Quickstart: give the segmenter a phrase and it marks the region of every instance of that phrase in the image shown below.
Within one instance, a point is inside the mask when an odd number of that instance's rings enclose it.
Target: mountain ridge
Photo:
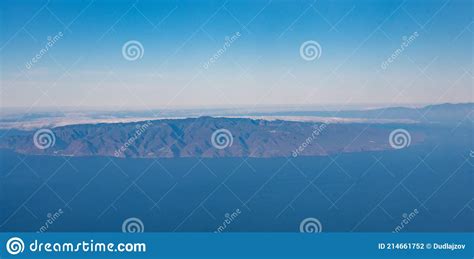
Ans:
[[[390,149],[389,134],[399,126],[394,125],[348,124],[334,124],[282,121],[278,120],[273,121],[238,118],[216,118],[207,116],[198,118],[176,119],[165,119],[138,123],[92,124],[69,125],[51,129],[50,138],[54,138],[54,143],[46,148],[38,148],[37,143],[41,144],[40,140],[35,141],[35,134],[39,131],[25,131],[20,134],[10,135],[0,138],[0,148],[12,149],[17,153],[70,156],[104,156],[150,158],[195,157],[270,157],[315,156],[327,155],[344,152],[377,151]],[[425,135],[421,130],[410,131],[411,143],[416,144],[423,141]],[[215,133],[220,131],[228,135],[221,135]],[[228,138],[228,143],[219,143]]]
[[[68,156],[104,156],[150,158],[199,157],[278,157],[303,156],[322,156],[346,152],[379,151],[393,149],[392,133],[396,131],[412,145],[416,145],[422,142],[430,135],[424,126],[433,124],[452,125],[465,125],[472,126],[474,103],[454,104],[447,103],[416,108],[395,107],[367,110],[346,111],[336,112],[337,116],[351,118],[372,118],[407,119],[419,122],[411,124],[362,122],[339,123],[274,120],[202,116],[197,118],[163,119],[135,122],[84,124],[76,124],[37,130],[11,130],[1,131],[0,148],[9,149],[21,154]],[[310,111],[273,112],[271,115],[308,116],[334,116],[333,112]],[[36,138],[40,131],[47,134],[42,138]]]

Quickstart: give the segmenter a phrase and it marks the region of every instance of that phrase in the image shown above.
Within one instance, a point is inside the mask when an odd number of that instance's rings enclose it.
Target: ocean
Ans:
[[[123,222],[130,218],[138,218],[146,232],[299,232],[301,222],[308,218],[318,219],[320,232],[473,232],[473,160],[470,143],[465,142],[465,130],[458,134],[447,132],[423,143],[400,150],[373,152],[342,153],[330,156],[285,158],[205,158],[141,159],[102,157],[65,157],[24,155],[5,150],[0,151],[0,231],[54,232],[59,231],[95,231],[113,232],[122,231]]]

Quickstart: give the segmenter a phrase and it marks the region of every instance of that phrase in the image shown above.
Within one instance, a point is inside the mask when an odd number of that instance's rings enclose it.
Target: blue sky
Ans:
[[[104,107],[120,109],[135,108],[190,107],[229,107],[281,105],[320,105],[341,104],[394,105],[419,103],[472,102],[473,53],[472,48],[472,1],[374,1],[264,1],[62,1],[8,1],[1,1],[1,23],[0,46],[2,89],[1,93],[2,107],[25,107],[31,109],[46,107]],[[130,40],[138,41],[143,47],[143,57],[130,62],[122,55],[122,47]],[[316,41],[321,48],[320,58],[308,61],[301,57],[300,48],[305,41]],[[43,51],[49,38],[59,34],[63,34],[47,51]],[[236,33],[240,35],[223,50],[227,39]],[[401,45],[412,36],[411,41],[400,51]],[[42,52],[34,63],[30,60]]]

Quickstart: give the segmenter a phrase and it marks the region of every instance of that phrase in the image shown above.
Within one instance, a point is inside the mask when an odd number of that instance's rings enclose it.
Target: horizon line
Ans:
[[[439,102],[433,103],[429,102],[417,103],[396,103],[392,104],[382,103],[353,103],[349,104],[341,103],[315,104],[297,104],[253,105],[240,105],[230,106],[226,105],[200,106],[158,106],[154,107],[140,106],[125,106],[120,108],[120,110],[116,110],[117,106],[50,106],[35,107],[19,106],[6,106],[4,107],[0,105],[0,111],[7,110],[12,110],[33,109],[38,112],[60,112],[61,109],[67,110],[67,112],[78,111],[76,112],[87,111],[91,112],[112,111],[118,112],[137,111],[166,110],[174,111],[177,110],[209,110],[222,109],[226,110],[245,109],[284,109],[307,108],[321,108],[334,106],[347,107],[356,107],[373,109],[382,108],[419,108],[434,105],[444,105],[449,104],[453,105],[474,104],[474,101],[470,102]]]

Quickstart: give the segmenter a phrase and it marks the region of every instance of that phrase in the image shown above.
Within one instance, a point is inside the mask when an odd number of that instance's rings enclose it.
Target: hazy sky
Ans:
[[[311,105],[342,104],[387,104],[465,102],[473,102],[473,40],[472,1],[360,1],[280,1],[276,0],[228,1],[49,1],[28,1],[8,0],[0,2],[1,12],[0,54],[1,60],[1,106],[31,108],[72,106],[76,107],[151,108],[183,106],[210,107],[214,106]],[[124,44],[132,40],[140,42],[138,57],[122,52]],[[316,56],[302,54],[299,49],[308,41],[318,42]]]

